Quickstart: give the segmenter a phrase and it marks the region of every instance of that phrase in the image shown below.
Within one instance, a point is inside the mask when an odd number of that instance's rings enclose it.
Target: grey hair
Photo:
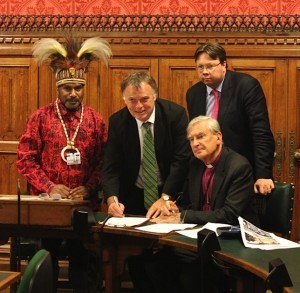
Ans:
[[[187,127],[187,135],[188,135],[192,127],[197,124],[204,123],[202,122],[206,123],[211,133],[215,135],[216,134],[222,131],[219,124],[217,120],[212,118],[208,116],[197,116],[190,121]]]
[[[158,95],[158,88],[156,82],[152,76],[149,73],[141,71],[139,72],[135,72],[130,74],[125,78],[121,84],[121,91],[123,96],[126,88],[130,85],[137,89],[140,88],[142,83],[146,83],[146,84],[150,85],[154,92],[154,96],[157,97]]]

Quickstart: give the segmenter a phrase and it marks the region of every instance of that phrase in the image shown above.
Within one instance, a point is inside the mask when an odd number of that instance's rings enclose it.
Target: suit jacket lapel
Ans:
[[[218,120],[221,126],[223,121],[224,121],[227,114],[228,109],[231,103],[230,98],[231,100],[231,86],[232,88],[231,80],[231,76],[230,71],[227,70],[226,73],[224,81],[222,86],[220,104],[220,109],[218,119]]]
[[[189,189],[190,191],[191,201],[194,205],[192,208],[196,210],[199,210],[201,202],[200,198],[201,199],[203,198],[202,183],[202,178],[205,167],[205,165],[199,160],[195,158],[191,159],[194,160],[192,164],[191,171],[189,172],[192,172],[190,178],[189,176],[190,184],[189,182],[190,187]]]
[[[215,167],[215,172],[213,190],[212,188],[211,204],[212,208],[214,207],[216,199],[221,190],[223,183],[224,180],[226,175],[225,174],[224,168],[226,159],[226,150],[223,149],[220,158]]]
[[[141,153],[139,136],[137,124],[135,118],[134,119],[128,111],[128,115],[126,123],[127,127],[127,132],[126,130],[127,135],[123,138],[127,141],[125,143],[126,147],[125,148],[128,155],[132,160],[132,166],[138,166],[139,169],[140,163]]]
[[[166,138],[166,131],[164,126],[162,122],[167,123],[167,121],[162,117],[163,115],[158,103],[156,101],[155,106],[155,113],[154,132],[154,139],[155,149],[157,156],[159,156],[161,151],[165,151],[163,145],[164,147],[164,141]]]
[[[197,109],[198,107],[200,108],[194,111],[199,113],[199,115],[206,115],[206,102],[207,90],[206,86],[202,86],[199,93],[200,94],[198,98],[197,99],[198,102],[194,105]]]

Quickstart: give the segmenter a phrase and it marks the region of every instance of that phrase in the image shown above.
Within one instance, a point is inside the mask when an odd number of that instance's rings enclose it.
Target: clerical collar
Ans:
[[[214,167],[215,167],[215,166],[219,160],[223,149],[223,147],[220,152],[214,161],[210,164],[206,165],[206,168],[210,169]]]

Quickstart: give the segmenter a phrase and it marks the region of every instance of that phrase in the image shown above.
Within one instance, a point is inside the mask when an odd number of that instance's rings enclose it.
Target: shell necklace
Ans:
[[[61,156],[64,161],[67,162],[67,160],[65,156],[65,152],[68,150],[73,150],[79,154],[80,154],[79,150],[76,148],[74,142],[78,133],[80,126],[83,120],[84,107],[82,103],[82,109],[79,123],[78,124],[74,134],[71,140],[70,139],[64,122],[58,105],[58,98],[56,101],[56,107],[59,119],[60,119],[65,135],[66,136],[67,144],[62,150],[61,152]]]

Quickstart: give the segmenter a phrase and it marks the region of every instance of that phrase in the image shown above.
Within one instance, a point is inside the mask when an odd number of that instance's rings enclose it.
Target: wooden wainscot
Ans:
[[[37,196],[31,196],[21,195],[19,205],[18,202],[18,197],[14,195],[0,195],[0,224],[18,224],[18,219],[20,218],[19,224],[26,225],[53,226],[72,226],[72,216],[75,209],[77,209],[88,206],[88,201],[82,200],[73,200],[65,199],[59,200],[41,199]],[[20,209],[18,211],[18,205]]]

